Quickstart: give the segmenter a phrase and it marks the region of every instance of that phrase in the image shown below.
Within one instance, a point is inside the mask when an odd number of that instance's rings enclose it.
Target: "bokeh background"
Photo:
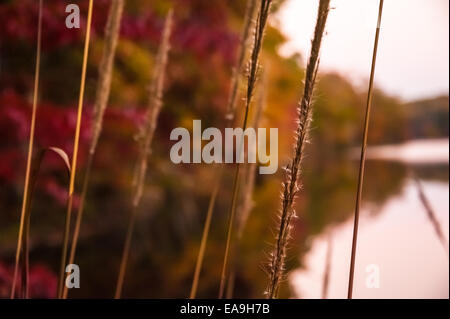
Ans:
[[[174,8],[175,24],[165,86],[164,104],[153,145],[143,202],[139,213],[123,296],[133,298],[186,298],[189,292],[212,184],[217,175],[214,166],[201,164],[174,165],[170,160],[170,130],[180,126],[191,128],[193,119],[201,119],[203,127],[223,127],[230,81],[237,54],[246,1],[160,0],[127,0],[116,58],[110,101],[95,161],[76,261],[81,267],[81,288],[71,291],[70,297],[109,298],[113,295],[130,208],[132,174],[138,153],[135,137],[143,120],[147,103],[148,88],[165,15],[170,7]],[[381,37],[373,112],[369,138],[369,159],[367,163],[360,240],[358,251],[355,297],[424,298],[448,298],[448,133],[448,1],[417,1],[404,7],[387,0]],[[344,298],[346,293],[353,213],[358,167],[358,154],[378,1],[351,1],[335,0],[331,11],[322,53],[322,66],[316,92],[311,138],[304,164],[303,189],[297,202],[298,213],[287,265],[290,274],[282,288],[281,297],[320,298],[327,251],[332,243],[329,297]],[[37,0],[1,0],[0,8],[0,297],[8,297],[11,281],[23,187],[31,110],[37,19]],[[262,63],[268,78],[263,127],[279,127],[279,166],[286,165],[291,154],[297,102],[301,96],[305,64],[316,13],[317,1],[277,0],[274,5],[263,48]],[[36,131],[37,146],[59,146],[71,156],[81,67],[87,0],[78,1],[83,19],[81,29],[66,29],[65,8],[70,1],[44,0],[43,47],[39,104]],[[54,298],[61,245],[66,198],[65,168],[50,155],[43,166],[33,204],[31,227],[31,297]],[[275,175],[257,175],[254,197],[255,205],[246,227],[237,266],[235,297],[263,298],[267,277],[263,270],[272,243],[283,174],[280,168]],[[198,297],[217,297],[226,232],[227,212],[230,205],[233,169],[230,165],[225,175],[217,202],[198,292]],[[79,161],[78,190],[83,173],[91,131],[91,117],[109,0],[95,0]],[[412,175],[419,178],[447,239],[447,248],[443,249],[421,204]],[[365,267],[370,264],[380,265],[381,285],[380,289],[366,289],[365,284]]]

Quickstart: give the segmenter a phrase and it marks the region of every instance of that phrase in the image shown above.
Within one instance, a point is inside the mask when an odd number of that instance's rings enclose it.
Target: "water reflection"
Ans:
[[[368,160],[366,167],[366,178],[364,188],[364,201],[361,216],[354,290],[354,298],[449,298],[448,232],[449,218],[448,214],[449,206],[449,177],[448,155],[439,161],[429,161],[430,152],[422,152],[426,161],[420,161],[420,152],[409,150],[416,157],[411,161],[400,160],[383,148],[383,155],[389,155],[387,160]],[[326,264],[327,238],[331,233],[333,245],[329,276],[328,298],[346,298],[353,220],[354,190],[351,175],[347,175],[348,184],[353,191],[342,186],[347,185],[345,177],[341,185],[342,190],[335,192],[328,197],[311,201],[311,212],[320,216],[309,216],[310,219],[316,219],[317,232],[313,227],[304,240],[307,253],[301,258],[302,267],[291,274],[291,284],[296,296],[304,298],[321,298]],[[422,180],[423,188],[435,212],[447,239],[447,251],[442,247],[419,199],[415,182],[411,179],[412,173]],[[366,283],[369,274],[366,270],[371,265],[375,265],[380,270],[380,287],[376,289],[367,288]],[[445,146],[448,151],[448,140],[438,146]],[[437,153],[432,146],[428,145],[428,150]],[[330,181],[343,176],[332,176]]]

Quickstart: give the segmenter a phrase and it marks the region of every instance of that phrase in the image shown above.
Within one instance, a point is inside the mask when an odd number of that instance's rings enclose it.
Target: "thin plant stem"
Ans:
[[[238,60],[234,68],[231,83],[231,88],[228,101],[226,119],[226,126],[231,125],[235,117],[237,97],[240,75],[244,64],[244,60],[248,45],[247,45],[256,4],[256,0],[249,0],[247,4],[242,33]],[[224,166],[222,165],[219,170],[215,179],[215,184],[209,200],[208,209],[203,229],[199,252],[197,257],[193,279],[189,299],[195,299],[196,297],[200,274],[204,258],[212,217],[217,196],[219,192],[221,182],[223,175]]]
[[[70,223],[73,201],[73,196],[69,194],[68,200],[65,217],[64,226],[63,240],[62,251],[60,261],[60,265],[57,290],[57,298],[60,299],[62,298],[63,288],[64,283],[65,273],[67,254],[69,242],[70,227]]]
[[[222,299],[224,293],[226,281],[228,261],[229,255],[230,254],[231,240],[232,233],[236,208],[236,202],[237,196],[239,189],[239,176],[240,166],[238,163],[237,165],[234,178],[233,187],[233,192],[231,204],[231,211],[229,215],[227,235],[224,258],[222,269],[220,284],[219,293],[219,299]]]
[[[116,285],[115,295],[115,299],[120,299],[122,293],[127,264],[131,247],[132,237],[134,230],[137,212],[141,201],[144,189],[147,170],[147,164],[148,158],[151,152],[151,147],[155,131],[157,126],[157,122],[162,106],[162,98],[166,67],[168,62],[168,56],[170,48],[170,39],[172,28],[173,11],[171,8],[166,17],[162,37],[161,43],[159,47],[150,87],[148,110],[146,116],[146,123],[141,129],[139,139],[140,147],[140,152],[133,180],[134,196],[132,202],[132,210],[129,222],[120,264],[119,273]]]
[[[24,299],[28,299],[29,297],[29,238],[30,220],[29,215],[26,219],[24,231],[23,253],[23,262],[24,264],[22,265],[23,269],[22,278],[22,298]]]
[[[75,180],[76,176],[77,160],[79,144],[79,140],[83,107],[84,95],[85,89],[86,73],[89,49],[90,38],[93,6],[93,0],[89,0],[86,34],[85,39],[83,57],[82,69],[78,107],[77,118],[74,142],[69,189],[69,196],[66,216],[65,227],[63,242],[63,248],[62,252],[58,288],[58,298],[62,298],[63,288],[63,283],[65,275],[65,271],[70,231],[70,225],[73,201]]]
[[[236,279],[236,275],[235,260],[231,262],[232,268],[231,268],[229,276],[227,285],[226,286],[226,290],[225,299],[232,299],[233,297],[235,286]],[[233,251],[234,251],[237,256],[240,252],[240,248],[239,246],[235,246]]]
[[[67,168],[68,176],[70,176],[70,165],[67,154],[63,150],[59,148],[53,147],[48,147],[38,151],[36,157],[32,160],[28,192],[28,195],[26,199],[26,209],[24,217],[25,221],[24,236],[22,251],[22,255],[21,259],[23,264],[22,267],[22,298],[28,298],[29,286],[28,288],[29,280],[29,242],[30,225],[31,215],[32,199],[33,199],[39,172],[40,170],[41,164],[46,153],[50,151],[53,152],[61,158],[64,162]]]
[[[250,214],[254,206],[253,197],[257,167],[257,163],[247,163],[246,168],[244,186],[242,194],[242,198],[239,209],[239,216],[237,219],[237,237],[241,239]],[[256,100],[256,111],[252,120],[252,126],[256,131],[259,129],[266,103],[268,82],[268,75],[267,66],[261,76],[261,84],[259,88],[259,93]]]
[[[261,51],[264,34],[272,0],[261,0],[255,27],[254,42],[250,60],[245,107],[245,112],[243,121],[242,130],[246,131],[249,111],[257,79],[257,75],[259,68],[259,56]],[[227,231],[227,235],[224,258],[220,280],[219,295],[219,299],[222,299],[224,295],[227,275],[229,257],[232,238],[236,207],[237,197],[239,189],[240,166],[238,161],[237,163],[234,178],[231,204],[230,208]],[[244,141],[242,140],[237,143],[239,152]]]
[[[102,129],[104,114],[108,103],[110,92],[114,61],[120,29],[120,25],[124,4],[124,0],[113,0],[111,5],[105,30],[105,42],[102,59],[99,68],[99,82],[97,87],[96,98],[94,109],[95,110],[94,121],[94,129],[88,156],[86,170],[83,182],[79,205],[71,246],[69,260],[69,264],[73,264],[74,262],[79,235],[91,173],[98,142]],[[65,285],[63,293],[63,299],[67,299],[68,289]]]
[[[223,166],[221,166],[210,199],[206,218],[203,230],[201,242],[199,252],[196,263],[193,282],[191,288],[190,295],[189,299],[194,299],[196,296],[201,269],[202,263],[204,258],[204,254],[206,249],[206,245],[210,228],[215,202],[219,191],[221,179],[223,172]]]
[[[366,155],[367,139],[369,128],[370,114],[373,97],[373,85],[376,61],[378,44],[380,29],[383,5],[384,0],[380,0],[378,18],[375,37],[372,60],[371,70],[369,82],[369,86],[366,107],[366,111],[364,123],[364,130],[363,134],[361,152],[356,199],[355,206],[355,210],[352,245],[348,287],[348,299],[352,299],[353,292],[354,274],[356,253],[360,206],[362,198],[362,192],[364,177],[365,161]]]
[[[317,74],[320,61],[320,49],[328,15],[330,0],[320,0],[313,39],[309,58],[306,69],[303,95],[298,108],[298,124],[296,132],[296,142],[294,146],[294,153],[291,162],[285,169],[286,173],[285,182],[283,182],[282,205],[277,233],[276,242],[274,250],[271,254],[271,258],[269,266],[269,283],[266,293],[268,299],[276,298],[278,294],[280,283],[284,276],[286,252],[292,228],[291,221],[296,217],[295,212],[294,205],[296,197],[301,187],[299,179],[302,167],[301,166],[304,155],[304,148],[307,141],[312,111],[312,101]]]
[[[236,239],[233,250],[233,259],[231,263],[230,276],[227,285],[226,299],[231,299],[233,295],[236,277],[237,261],[236,257],[240,255],[242,236],[249,216],[254,204],[253,201],[253,196],[257,167],[257,163],[248,163],[245,167],[244,174],[245,178],[243,184],[243,188],[241,192],[241,199],[239,204],[237,217],[236,220]],[[265,105],[267,86],[267,70],[261,76],[262,80],[258,91],[256,110],[252,120],[252,126],[256,131],[259,127],[259,125]]]
[[[137,206],[133,205],[132,211],[131,213],[127,231],[120,265],[118,278],[114,298],[119,300],[121,297],[126,270],[127,263],[129,258],[130,249],[131,247],[132,235],[134,231],[135,222],[137,213]]]
[[[41,54],[42,23],[42,22],[43,0],[39,0],[37,43],[35,66],[34,84],[32,112],[30,130],[28,150],[23,198],[22,199],[22,205],[19,230],[16,252],[15,259],[15,263],[10,299],[14,299],[19,265],[19,261],[20,253],[22,249],[22,245],[25,222],[25,212],[27,208],[27,201],[32,159],[33,149],[34,143],[35,127],[37,108],[39,85],[40,66]]]
[[[332,256],[333,246],[331,234],[329,234],[327,240],[327,248],[326,255],[324,272],[322,288],[322,299],[327,299],[329,288],[330,277],[331,269]]]

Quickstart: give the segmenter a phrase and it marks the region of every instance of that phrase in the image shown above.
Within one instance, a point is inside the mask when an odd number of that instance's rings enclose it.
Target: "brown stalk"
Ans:
[[[250,107],[257,78],[259,67],[259,56],[261,51],[264,33],[272,0],[261,0],[260,6],[257,17],[255,28],[253,47],[250,60],[247,87],[244,118],[242,128],[244,132],[247,127],[247,121]],[[227,275],[228,262],[233,232],[233,228],[236,208],[237,196],[239,189],[239,177],[240,167],[239,163],[236,163],[236,168],[233,185],[233,192],[229,215],[227,235],[224,257],[219,290],[219,299],[223,299]],[[240,145],[245,141],[237,141],[238,149],[241,149]]]
[[[26,208],[24,217],[25,221],[22,255],[21,259],[23,263],[22,268],[22,298],[29,298],[28,294],[29,286],[28,288],[29,270],[29,241],[30,223],[32,206],[32,202],[41,165],[45,155],[49,152],[53,152],[64,162],[69,176],[70,176],[71,170],[69,160],[67,154],[62,149],[54,147],[50,147],[39,150],[36,157],[32,162],[29,183],[29,187],[26,200]]]
[[[195,299],[198,287],[199,279],[200,274],[205,252],[212,218],[214,207],[218,192],[220,188],[220,184],[223,172],[223,165],[218,172],[218,174],[210,199],[208,206],[208,209],[204,226],[199,251],[196,262],[193,280],[192,284],[189,299]]]
[[[253,198],[254,188],[256,176],[257,163],[248,163],[245,167],[244,174],[243,187],[241,193],[241,199],[237,209],[236,228],[236,239],[233,250],[233,259],[231,263],[230,275],[227,286],[226,298],[231,299],[233,295],[236,275],[237,262],[237,258],[240,254],[240,247],[243,234],[248,219],[254,205]],[[253,117],[251,125],[256,131],[259,127],[266,100],[267,82],[267,71],[262,74],[261,86],[259,88],[259,93],[257,97],[257,102],[256,111]]]
[[[286,179],[283,184],[282,205],[279,225],[274,252],[271,253],[271,260],[269,266],[269,284],[266,292],[269,299],[276,298],[278,291],[280,282],[284,275],[284,265],[287,247],[292,227],[291,221],[295,216],[294,204],[296,196],[300,189],[299,176],[301,173],[301,165],[304,153],[304,147],[307,141],[312,109],[312,101],[315,82],[319,64],[319,56],[322,39],[324,32],[329,9],[329,4],[330,0],[320,0],[314,35],[312,42],[310,55],[306,70],[304,89],[303,95],[298,108],[298,125],[296,133],[296,141],[294,149],[294,156],[291,162],[286,168]]]
[[[132,203],[132,209],[128,226],[116,287],[115,295],[115,299],[120,299],[122,291],[126,269],[136,217],[144,189],[148,158],[151,153],[151,146],[155,130],[156,130],[158,117],[162,107],[162,100],[165,72],[168,60],[168,56],[170,48],[170,37],[172,26],[173,11],[170,10],[166,18],[161,41],[156,60],[150,87],[148,110],[146,116],[146,122],[141,131],[139,143],[140,152],[134,178],[134,197]]]
[[[248,45],[248,41],[252,19],[253,18],[256,4],[256,0],[248,0],[244,20],[244,26],[242,32],[238,59],[234,68],[231,83],[231,88],[227,106],[226,123],[226,127],[232,124],[236,113],[236,104],[240,75],[243,68],[244,60]],[[219,170],[215,179],[215,183],[209,200],[208,209],[204,226],[199,251],[196,262],[193,280],[189,298],[194,299],[197,293],[199,278],[202,266],[213,213],[216,199],[220,188],[224,166],[222,165]]]
[[[73,200],[75,179],[76,177],[77,159],[79,143],[83,105],[85,87],[87,63],[88,59],[91,26],[93,6],[93,0],[89,0],[86,35],[83,56],[82,72],[81,79],[78,106],[76,130],[75,132],[73,153],[72,158],[69,192],[69,196],[67,208],[65,227],[63,243],[63,249],[62,253],[58,285],[58,298],[61,299],[63,294],[63,285],[65,274],[65,268],[66,264],[68,247],[69,243],[70,227]]]
[[[105,41],[102,58],[99,67],[99,82],[97,86],[96,97],[94,108],[94,122],[93,135],[91,141],[87,162],[86,172],[84,177],[81,194],[71,246],[70,255],[68,264],[73,264],[74,262],[79,235],[89,183],[93,162],[99,138],[102,130],[104,114],[108,103],[110,92],[114,61],[117,44],[119,35],[121,19],[124,6],[124,0],[113,0],[110,7],[108,18],[105,30]],[[65,285],[63,293],[63,299],[67,298],[68,290]]]
[[[330,277],[331,268],[332,254],[333,248],[332,239],[331,235],[328,235],[327,244],[327,248],[324,272],[322,290],[322,299],[327,299],[329,287]]]
[[[42,19],[43,0],[39,0],[38,26],[37,41],[34,82],[33,100],[31,122],[30,127],[30,131],[25,178],[24,191],[22,201],[22,205],[18,238],[15,259],[15,264],[10,298],[14,300],[15,294],[16,284],[19,266],[19,259],[22,248],[22,241],[25,223],[25,213],[27,209],[27,203],[29,184],[34,141],[34,137],[36,117],[39,86],[40,65],[41,55]]]
[[[254,188],[256,176],[257,163],[248,163],[246,166],[244,185],[242,191],[242,199],[238,208],[239,214],[237,217],[237,237],[238,239],[242,238],[245,227],[250,214],[254,206],[253,197]],[[267,69],[261,74],[261,84],[259,88],[259,92],[256,103],[256,111],[252,120],[252,126],[256,131],[260,127],[260,123],[264,112],[266,102],[267,86],[268,77],[267,76]]]
[[[367,139],[369,126],[371,106],[373,98],[373,85],[376,61],[379,36],[383,5],[384,0],[380,0],[378,18],[375,37],[372,60],[371,70],[369,82],[369,86],[366,107],[366,111],[364,125],[364,130],[362,140],[360,163],[359,170],[357,191],[355,205],[355,211],[353,233],[351,256],[349,276],[348,293],[348,299],[352,299],[353,291],[354,273],[356,254],[359,217],[360,206],[362,198],[362,192],[364,177],[365,162],[366,156]]]

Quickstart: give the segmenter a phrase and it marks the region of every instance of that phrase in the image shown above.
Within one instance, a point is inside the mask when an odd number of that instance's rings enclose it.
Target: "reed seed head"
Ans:
[[[298,181],[301,170],[301,163],[304,156],[304,146],[307,141],[308,131],[311,120],[312,102],[313,92],[319,64],[319,56],[322,39],[329,10],[329,4],[330,0],[320,0],[314,35],[310,54],[306,70],[303,95],[298,107],[298,124],[295,136],[294,154],[290,164],[285,168],[285,181],[282,185],[283,189],[281,199],[282,205],[279,217],[279,224],[276,237],[276,244],[270,262],[268,271],[269,275],[269,282],[267,290],[267,298],[276,298],[280,283],[283,279],[285,274],[285,261],[287,248],[292,228],[291,221],[296,215],[294,208],[295,200],[296,196],[299,191],[301,186]]]

